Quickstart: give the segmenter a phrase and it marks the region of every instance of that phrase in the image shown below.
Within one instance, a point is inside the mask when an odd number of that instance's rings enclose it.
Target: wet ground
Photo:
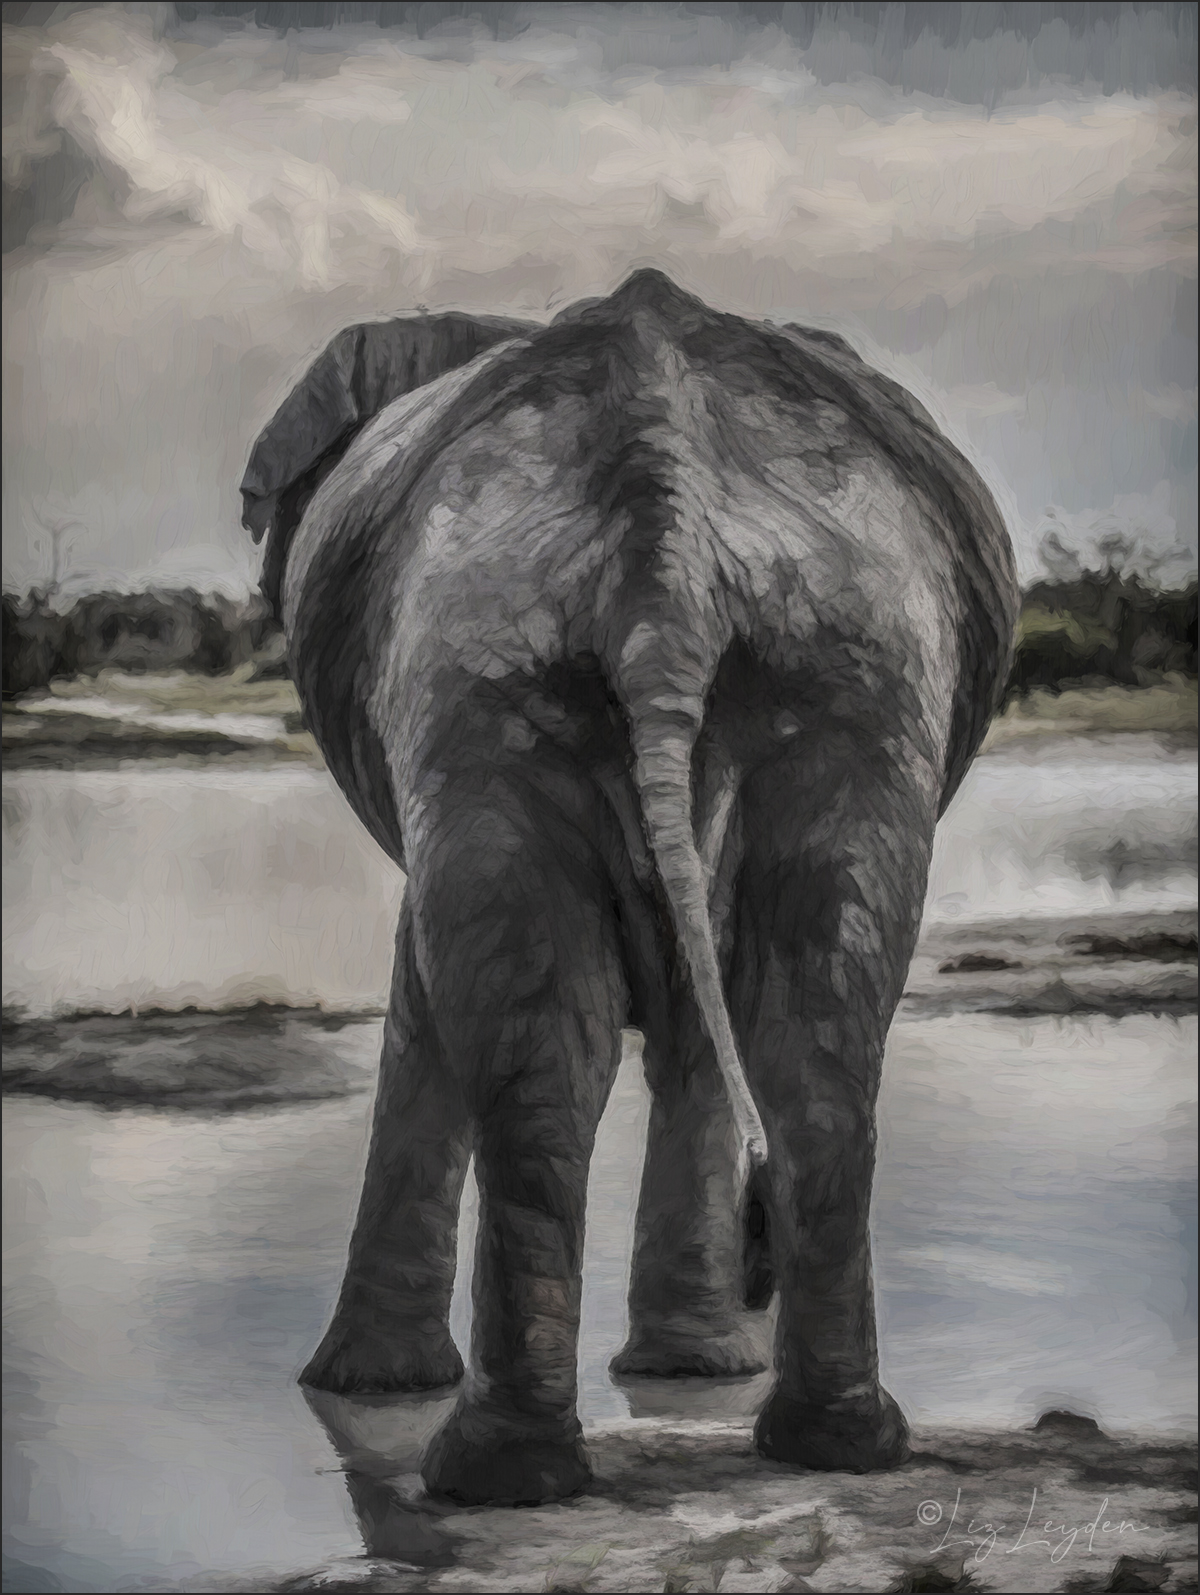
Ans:
[[[340,1568],[341,1587],[426,1588],[378,1557],[441,1562],[438,1589],[590,1587],[636,1587],[869,1589],[926,1547],[914,1514],[921,1503],[974,1476],[990,1509],[1017,1512],[1027,1486],[1057,1490],[1060,1514],[1080,1513],[1092,1483],[1147,1529],[1139,1550],[1172,1555],[1170,1579],[1125,1586],[1183,1588],[1179,1541],[1181,1458],[1168,1438],[1195,1430],[1195,761],[1131,738],[981,759],[940,835],[922,946],[888,1050],[874,1216],[884,1376],[938,1456],[873,1496],[889,1550],[866,1533],[869,1499],[794,1475],[768,1478],[748,1457],[745,1430],[766,1382],[612,1384],[605,1369],[625,1330],[624,1290],[647,1104],[633,1037],[601,1130],[590,1186],[580,1404],[608,1482],[594,1499],[562,1512],[437,1523],[402,1499],[438,1403],[307,1402],[293,1378],[318,1338],[337,1284],[361,1171],[380,1021],[360,1014],[383,1000],[398,882],[352,824],[318,771],[282,770],[19,772],[5,781],[6,1001],[27,1011],[6,1046],[5,1149],[8,1589],[30,1591],[275,1588],[315,1567]],[[1042,1442],[996,1443],[985,1458],[952,1429],[1015,1431],[1061,1406],[1142,1437],[1128,1453],[1076,1456],[1067,1473]],[[278,1006],[245,1012],[51,1020],[53,1010],[230,1002],[231,994],[343,1008],[323,1016]],[[1055,1589],[1101,1565],[1046,1560],[1013,1583],[1013,1561],[976,1569],[978,1588]],[[758,1559],[768,1508],[790,1536]],[[464,1343],[469,1310],[461,1266],[452,1327]],[[1126,1544],[1101,1539],[1102,1585]],[[677,1427],[699,1419],[734,1425],[718,1432]],[[461,1241],[468,1256],[474,1212],[468,1197]],[[735,1539],[751,1518],[759,1540]]]

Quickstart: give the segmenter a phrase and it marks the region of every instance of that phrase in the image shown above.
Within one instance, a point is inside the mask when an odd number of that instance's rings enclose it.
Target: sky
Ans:
[[[65,590],[156,581],[247,591],[260,556],[239,524],[238,484],[252,439],[314,356],[341,327],[426,306],[548,317],[574,300],[612,291],[635,266],[656,265],[719,309],[833,328],[922,399],[996,487],[1027,580],[1040,570],[1047,534],[1092,562],[1107,537],[1126,537],[1132,564],[1172,581],[1196,569],[1196,8],[1175,4],[973,4],[4,5],[3,505],[5,586],[23,589],[51,575],[55,544]]]

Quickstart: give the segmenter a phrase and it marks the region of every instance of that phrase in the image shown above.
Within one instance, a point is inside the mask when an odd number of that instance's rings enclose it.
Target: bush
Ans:
[[[62,615],[51,607],[46,592],[3,596],[3,696],[45,687],[57,677],[97,673],[107,667],[129,672],[184,670],[219,676],[255,659],[262,677],[286,676],[279,626],[260,596],[238,601],[189,589],[151,590],[139,593],[96,592],[81,597]],[[1066,580],[1037,582],[1026,592],[1008,690],[1009,698],[1043,687],[1055,691],[1078,684],[1150,685],[1172,674],[1197,674],[1197,587],[1194,581],[1183,589],[1160,591],[1144,584],[1139,577],[1110,571],[1079,573]]]
[[[1057,691],[1068,685],[1117,683],[1142,686],[1154,684],[1171,674],[1197,674],[1197,587],[1194,581],[1182,589],[1160,591],[1143,584],[1139,576],[1107,572],[1085,572],[1065,582],[1041,581],[1027,590],[1018,626],[1016,652],[1007,696],[1019,696],[1038,686]]]
[[[3,691],[5,697],[48,685],[55,678],[115,669],[133,673],[184,670],[213,675],[224,674],[254,659],[264,658],[264,674],[283,674],[277,642],[279,628],[261,597],[236,602],[218,594],[154,589],[138,593],[97,592],[83,596],[62,614],[50,607],[46,593],[35,591],[24,598],[3,594]]]
[[[23,598],[6,591],[1,598],[3,625],[2,657],[3,663],[3,696],[7,698],[32,689],[46,686],[53,677],[70,673],[66,661],[66,619],[45,606],[44,595],[34,592]]]

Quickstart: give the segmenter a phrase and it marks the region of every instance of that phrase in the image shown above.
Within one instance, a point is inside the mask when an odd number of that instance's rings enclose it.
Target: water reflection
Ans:
[[[420,1567],[449,1566],[454,1560],[453,1544],[437,1522],[453,1510],[427,1498],[419,1475],[420,1458],[428,1441],[449,1414],[457,1395],[453,1388],[442,1395],[343,1396],[306,1388],[303,1395],[343,1462],[348,1495],[361,1532],[367,1557],[401,1562]]]
[[[613,1384],[627,1403],[630,1416],[637,1419],[731,1423],[751,1425],[766,1401],[774,1376],[769,1366],[763,1373],[749,1378],[725,1379],[706,1378],[613,1377]],[[752,1314],[753,1331],[770,1362],[773,1358],[779,1299],[775,1296],[765,1310]]]
[[[447,1567],[456,1561],[454,1538],[442,1524],[459,1510],[427,1496],[419,1470],[425,1448],[454,1406],[457,1390],[431,1395],[344,1396],[305,1387],[304,1399],[341,1459],[348,1495],[362,1538],[365,1558],[403,1563],[416,1568]],[[630,1378],[618,1383],[632,1418],[707,1423],[751,1424],[770,1392],[773,1374],[769,1372],[741,1380]]]
[[[774,1375],[772,1370],[750,1378],[735,1380],[719,1380],[704,1378],[663,1378],[639,1377],[619,1380],[618,1385],[628,1404],[630,1416],[639,1419],[657,1419],[732,1423],[753,1422],[768,1396]]]

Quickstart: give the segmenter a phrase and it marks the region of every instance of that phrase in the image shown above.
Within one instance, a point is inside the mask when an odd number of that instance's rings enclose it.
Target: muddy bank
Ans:
[[[58,1021],[4,1022],[3,1091],[113,1107],[150,1107],[211,1112],[231,1112],[286,1103],[318,1101],[372,1089],[381,1043],[382,1020],[263,1005],[230,1014],[199,1012],[81,1016]]]
[[[427,1499],[414,1470],[419,1448],[399,1418],[388,1450],[388,1414],[339,1404],[325,1419],[344,1459],[348,1491],[363,1534],[366,1553],[281,1578],[257,1577],[224,1586],[243,1591],[693,1591],[1026,1591],[1179,1590],[1196,1589],[1196,1454],[1194,1444],[1108,1437],[1085,1418],[1044,1419],[1039,1430],[1009,1432],[917,1431],[911,1461],[896,1473],[863,1477],[801,1473],[764,1462],[753,1453],[749,1428],[717,1424],[667,1427],[649,1422],[609,1426],[589,1439],[596,1475],[593,1490],[574,1501],[539,1509],[455,1511]]]
[[[230,1012],[136,1012],[25,1020],[10,1012],[4,1018],[3,1090],[118,1108],[141,1106],[219,1112],[350,1095],[373,1089],[383,1017],[259,1004]],[[1129,916],[1092,916],[1085,932],[1074,919],[929,928],[922,940],[897,1017],[897,1024],[970,1013],[1017,1017],[1145,1014],[1177,1017],[1197,1011],[1196,916],[1189,912]]]
[[[256,678],[250,665],[230,675],[211,677],[183,672],[136,674],[107,669],[98,675],[57,680],[5,702],[2,733],[6,765],[11,769],[117,768],[130,760],[258,757],[259,761],[301,760],[322,768],[323,762],[312,735],[305,729],[301,705],[290,680]],[[1149,687],[1078,687],[1060,692],[1039,688],[1011,701],[991,725],[985,750],[1067,737],[1153,736],[1173,751],[1196,748],[1196,684],[1194,678],[1174,676]]]
[[[976,925],[927,924],[907,979],[900,1018],[966,1012],[1031,1016],[1039,1014],[1193,1013],[1197,1003],[1197,946],[1195,913],[1179,911],[1128,915],[1095,913],[1074,918],[1004,919]]]

